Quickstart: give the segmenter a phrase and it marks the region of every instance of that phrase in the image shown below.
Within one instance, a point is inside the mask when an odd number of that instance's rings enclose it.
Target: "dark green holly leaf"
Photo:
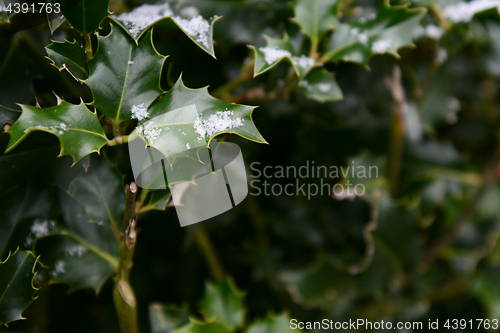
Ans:
[[[4,325],[14,321],[24,319],[21,314],[27,306],[34,300],[33,296],[36,289],[33,285],[33,280],[36,274],[34,270],[37,260],[31,251],[20,251],[18,250],[8,257],[6,261],[0,263],[0,325]]]
[[[118,265],[118,244],[111,229],[95,223],[90,223],[87,217],[81,216],[81,207],[63,191],[58,192],[63,217],[55,232],[38,240],[35,245],[35,252],[41,255],[41,261],[48,269],[51,283],[64,283],[69,285],[71,291],[83,288],[93,288],[98,294],[104,284],[113,273]]]
[[[339,100],[343,98],[342,92],[335,79],[333,74],[323,69],[312,70],[301,82],[298,90],[302,92],[308,97],[323,103],[323,102]]]
[[[46,186],[37,186],[30,184],[10,191],[0,197],[0,230],[0,261],[5,260],[9,253],[13,253],[16,249],[25,250],[32,250],[35,241],[39,238],[57,230],[56,220],[58,215],[50,188]]]
[[[189,150],[198,147],[206,147],[214,137],[222,133],[229,133],[236,134],[246,139],[260,143],[266,142],[253,123],[252,114],[254,107],[235,104],[216,99],[209,95],[207,88],[197,89],[188,89],[180,78],[172,89],[158,99],[147,109],[142,110],[144,116],[148,116],[151,120],[143,120],[137,130],[138,134],[145,140],[148,145],[154,147],[160,151],[171,161],[180,156],[190,157]]]
[[[313,40],[320,40],[328,31],[333,29],[337,21],[337,7],[341,1],[337,0],[296,0],[294,3],[294,9],[295,15],[294,19],[300,26],[306,35]]]
[[[6,8],[4,2],[4,0],[0,0],[0,24],[5,23],[9,23],[9,14],[4,9]]]
[[[50,29],[52,34],[66,21],[64,15],[62,15],[54,17],[51,14],[47,13],[48,22],[49,28]]]
[[[21,113],[21,111],[16,110],[7,108],[0,105],[0,128],[4,129],[2,128],[7,124],[11,125],[20,117]]]
[[[200,303],[201,309],[206,316],[212,319],[223,323],[230,328],[233,329],[242,325],[245,316],[244,303],[244,298],[241,292],[237,290],[237,288],[232,280],[227,280],[229,281],[220,282],[216,284],[208,283],[203,297]]]
[[[461,105],[460,101],[454,96],[455,89],[459,76],[457,70],[461,65],[449,61],[439,68],[436,74],[432,78],[419,101],[418,105],[420,120],[425,128],[429,129],[445,123],[452,124],[456,123],[458,119],[457,113],[460,111]]]
[[[23,142],[9,153],[0,155],[0,170],[2,170],[2,177],[0,177],[0,194],[5,193],[27,182],[40,182],[57,185],[67,190],[70,183],[74,177],[84,170],[85,159],[81,160],[72,166],[73,162],[72,158],[68,156],[58,157],[60,150],[60,145],[58,141],[54,136],[44,132],[36,131],[22,141]],[[9,135],[3,132],[0,136],[0,152],[6,149],[9,139]]]
[[[213,36],[213,25],[218,17],[213,17],[208,20],[202,17],[198,12],[195,7],[189,6],[187,10],[181,10],[177,12],[176,8],[171,8],[167,2],[162,4],[144,4],[127,13],[124,13],[118,16],[114,16],[113,19],[126,29],[135,40],[139,40],[146,30],[153,26],[177,27],[183,31],[190,39],[206,52],[214,57]]]
[[[253,46],[249,46],[254,49],[255,59],[254,76],[259,75],[269,70],[284,59],[291,63],[297,75],[302,79],[315,65],[315,60],[304,55],[296,56],[293,50],[288,35],[285,35],[283,39],[272,38],[266,36],[266,46],[258,48]]]
[[[62,74],[47,61],[42,45],[47,45],[51,43],[49,39],[49,34],[45,33],[43,28],[40,32],[35,29],[30,29],[23,32],[10,39],[0,38],[0,88],[0,104],[6,107],[14,109],[18,109],[18,104],[23,104],[36,105],[35,96],[42,105],[52,105],[54,98],[51,91],[56,90],[59,95],[66,96],[74,95],[74,83],[72,79]]]
[[[76,1],[70,0],[65,0],[61,2],[61,8],[65,18],[71,25],[75,29],[84,34],[88,34],[99,29],[101,23],[109,14],[108,8],[110,0],[80,0]]]
[[[137,44],[120,28],[114,26],[108,36],[98,38],[99,44],[96,54],[88,63],[91,76],[84,82],[91,88],[94,98],[92,105],[116,122],[135,118],[133,110],[141,106],[146,107],[162,92],[160,85],[160,76],[165,57],[158,54],[152,43],[152,35],[150,31],[144,34]]]
[[[82,206],[83,214],[91,219],[91,221],[109,226],[118,230],[123,212],[125,208],[125,198],[124,187],[122,183],[121,178],[114,166],[101,156],[92,155],[90,158],[90,165],[85,172],[76,177],[72,182],[70,186],[70,193],[79,203]]]
[[[375,54],[389,53],[399,58],[397,52],[400,47],[412,45],[412,34],[414,29],[425,14],[425,9],[408,9],[407,5],[397,6],[392,6],[386,1],[374,20],[363,23],[355,22],[338,24],[328,44],[327,50],[322,59],[325,61],[348,61],[363,64],[367,64],[370,57]]]
[[[102,146],[108,141],[98,120],[96,114],[90,111],[83,102],[79,105],[75,105],[62,101],[61,104],[53,107],[41,108],[25,105],[21,106],[23,111],[20,117],[12,126],[8,131],[10,138],[6,152],[10,152],[15,147],[32,131],[44,131],[54,134],[59,140],[61,144],[60,156],[65,155],[70,155],[73,159],[75,163],[85,156],[94,152],[99,152]]]
[[[345,289],[348,285],[346,281],[351,278],[347,273],[337,268],[336,261],[331,258],[321,258],[305,269],[283,273],[281,277],[289,291],[295,301],[308,307],[328,307],[334,299],[337,294],[340,290]]]
[[[223,324],[218,322],[204,323],[192,322],[186,326],[175,331],[175,333],[232,333],[233,331],[228,328]]]
[[[177,329],[189,323],[189,313],[187,307],[178,308],[164,306],[160,304],[152,304],[149,308],[149,316],[152,332],[153,333],[173,333]]]
[[[67,40],[63,42],[54,42],[46,47],[46,51],[50,60],[51,60],[53,65],[60,70],[66,69],[76,80],[84,80],[87,78],[86,63],[86,55],[84,49],[75,41],[72,43]]]
[[[302,330],[297,328],[293,329],[291,328],[290,319],[289,315],[285,313],[277,316],[268,315],[265,319],[256,322],[252,324],[246,332],[247,333],[283,333],[302,332]]]

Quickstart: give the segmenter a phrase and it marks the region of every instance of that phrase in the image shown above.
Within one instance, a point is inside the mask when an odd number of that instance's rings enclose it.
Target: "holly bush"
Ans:
[[[391,323],[395,332],[417,331],[396,323],[423,323],[421,331],[431,330],[428,323],[438,321],[440,331],[497,331],[500,317],[500,234],[499,139],[500,17],[496,1],[455,1],[293,0],[184,0],[153,3],[141,0],[71,0],[44,2],[0,0],[0,146],[4,152],[0,157],[0,332],[107,332],[250,333],[319,332],[327,328],[313,325],[326,319],[340,332],[353,328],[341,324],[359,320]],[[174,203],[179,181],[196,183],[204,164],[198,150],[209,147],[213,139],[238,143],[246,161],[250,193],[238,206],[206,221],[180,228]],[[135,140],[162,154],[162,165],[183,171],[178,179],[166,179],[161,187],[149,188],[134,178],[130,146]],[[377,170],[374,178],[347,171],[356,168]],[[321,175],[319,166],[342,171]],[[376,329],[361,325],[356,330],[370,332]],[[290,196],[287,186],[296,184],[296,191]],[[187,111],[194,104],[196,117]],[[335,185],[348,188],[336,193]]]

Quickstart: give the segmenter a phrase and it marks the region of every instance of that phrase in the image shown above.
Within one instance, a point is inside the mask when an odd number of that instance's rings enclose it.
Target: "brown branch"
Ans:
[[[431,263],[435,261],[443,249],[450,245],[460,234],[467,222],[470,220],[484,196],[488,191],[496,182],[499,178],[498,172],[499,168],[500,153],[500,149],[497,149],[489,161],[488,165],[482,184],[474,196],[459,216],[454,224],[453,228],[439,239],[430,249],[424,257],[420,265],[420,269],[426,269]]]

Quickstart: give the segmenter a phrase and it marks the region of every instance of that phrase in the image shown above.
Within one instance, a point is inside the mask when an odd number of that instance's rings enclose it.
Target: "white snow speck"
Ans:
[[[190,149],[190,145],[188,142],[186,145],[186,149]]]
[[[447,97],[446,103],[449,108],[457,112],[460,111],[461,107],[461,103],[460,102],[456,97],[452,96],[451,95],[448,99]]]
[[[47,234],[53,229],[55,228],[55,222],[53,221],[46,221],[48,220],[41,221],[37,219],[36,219],[30,229],[31,232],[35,238],[38,238]]]
[[[417,40],[425,36],[426,36],[434,40],[440,40],[443,35],[446,31],[442,28],[432,24],[430,24],[425,27],[425,28],[421,26],[418,26],[414,29],[412,37],[416,40]]]
[[[199,13],[195,6],[189,6],[181,9],[180,13],[181,15],[182,16],[186,18],[191,19],[195,17],[199,16]]]
[[[448,20],[454,23],[463,23],[471,21],[471,20],[476,13],[495,7],[500,8],[500,1],[496,0],[474,0],[469,2],[461,2],[445,6],[442,10],[443,16]]]
[[[85,246],[81,245],[75,245],[77,246],[72,246],[68,248],[67,247],[65,251],[69,256],[73,256],[77,255],[78,257],[82,257],[83,254],[87,252],[87,248]]]
[[[131,109],[132,114],[132,118],[135,119],[142,120],[149,116],[149,115],[146,108],[144,107],[144,103],[143,103],[139,105],[133,105]]]
[[[458,121],[458,117],[456,113],[452,112],[453,113],[449,113],[446,117],[446,122],[449,124],[454,124]]]
[[[50,275],[54,278],[56,278],[59,274],[64,273],[65,273],[65,263],[62,261],[60,260],[56,262],[53,269],[50,273]]]
[[[326,92],[330,91],[331,86],[329,85],[331,84],[325,83],[319,83],[318,85],[318,89],[322,92],[326,93]]]
[[[114,16],[117,20],[121,22],[134,38],[137,38],[149,25],[162,18],[167,17],[173,15],[173,14],[168,3],[163,4],[144,4],[136,8],[132,11],[128,13],[123,13],[118,16]]]
[[[288,51],[270,47],[262,47],[258,49],[263,53],[264,53],[265,60],[269,65],[283,58],[284,57],[291,57],[291,53]]]
[[[308,92],[313,93],[316,89],[320,91],[322,93],[327,93],[331,90],[332,86],[328,83],[318,83],[312,84],[309,82],[305,80],[304,79],[301,83],[301,87],[302,87],[308,91]]]
[[[300,67],[305,69],[310,67],[314,66],[315,62],[316,61],[312,58],[303,55],[300,57],[295,57],[297,56],[292,57],[292,62],[293,62],[295,66]]]
[[[243,126],[243,120],[240,118],[232,119],[228,116],[233,115],[233,111],[217,111],[217,113],[209,116],[207,120],[203,120],[198,117],[195,121],[194,126],[195,131],[199,135],[198,140],[199,142],[205,138],[209,138],[215,134],[224,131],[228,129],[237,128]]]
[[[58,126],[54,126],[46,127],[48,126],[38,125],[34,127],[40,129],[41,129],[53,132],[53,133],[62,135],[64,132],[68,130],[67,125],[64,123],[62,123]]]
[[[445,32],[446,31],[442,28],[435,25],[428,25],[426,28],[426,35],[430,38],[436,40],[442,39],[441,38]]]
[[[210,26],[209,22],[202,17],[203,16],[198,15],[190,19],[186,19],[179,16],[172,17],[176,23],[190,36],[197,42],[202,43],[208,49],[210,45],[209,42],[209,38]]]
[[[130,65],[134,63],[134,61],[127,61],[127,65],[128,64]]]
[[[440,47],[437,52],[436,58],[439,63],[440,64],[444,63],[447,59],[448,57],[448,53],[446,49],[441,47]]]
[[[150,122],[146,123],[145,127],[141,126],[138,126],[137,129],[141,135],[145,137],[150,144],[153,144],[156,139],[160,136],[161,130],[162,129],[159,129],[157,125],[156,126],[153,122]]]
[[[361,44],[366,45],[368,42],[369,38],[367,34],[363,32],[361,32],[359,28],[355,27],[356,28],[352,28],[350,32],[352,35],[356,37]]]
[[[392,43],[391,40],[377,40],[379,41],[375,41],[372,46],[371,51],[375,53],[384,53],[388,51],[391,46]]]

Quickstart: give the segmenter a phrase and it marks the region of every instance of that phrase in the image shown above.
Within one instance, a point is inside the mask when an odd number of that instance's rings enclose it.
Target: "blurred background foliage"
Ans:
[[[216,60],[199,48],[184,35],[173,29],[155,28],[154,43],[160,54],[169,55],[163,70],[162,88],[168,90],[182,72],[185,85],[193,89],[209,85],[209,91],[219,98],[257,106],[253,120],[270,145],[258,145],[233,136],[227,139],[241,145],[246,163],[260,162],[262,166],[300,166],[311,160],[317,165],[378,165],[380,172],[377,182],[367,183],[367,196],[342,201],[329,196],[250,196],[234,209],[203,223],[225,271],[244,292],[245,323],[267,317],[268,313],[285,314],[300,321],[367,319],[373,321],[418,321],[479,318],[500,319],[500,234],[499,139],[500,17],[496,8],[477,13],[470,22],[452,23],[444,19],[441,10],[445,4],[432,1],[415,1],[410,6],[429,8],[414,36],[415,47],[401,48],[399,59],[386,54],[373,56],[366,67],[346,62],[328,63],[345,98],[339,101],[320,103],[295,90],[281,88],[290,66],[282,62],[262,75],[226,86],[250,66],[253,54],[247,45],[265,46],[263,34],[278,38],[286,32],[294,44],[308,43],[301,38],[290,1],[268,0],[183,0],[182,5],[195,6],[204,17],[223,16],[215,25],[214,34]],[[195,238],[196,225],[180,228],[174,209],[144,213],[138,220],[138,241],[131,278],[138,298],[141,333],[155,328],[149,321],[153,302],[188,307],[196,316],[208,281],[213,280],[203,252]],[[73,103],[92,101],[91,91],[64,71],[60,72],[47,61],[44,49],[52,40],[81,39],[64,25],[52,34],[46,24],[23,30],[0,28],[0,89],[0,124],[12,123],[18,115],[16,103],[46,106],[56,105],[54,93]],[[57,158],[60,143],[48,133],[33,133],[11,153],[0,156],[0,223],[5,226],[16,208],[29,223],[38,218],[61,218],[60,193],[84,168],[86,159],[71,168],[71,157]],[[117,320],[112,300],[112,280],[106,283],[97,297],[92,289],[68,293],[68,286],[48,283],[47,272],[40,266],[38,299],[23,313],[28,319],[0,328],[0,332],[118,332]],[[127,146],[104,147],[102,155],[117,167],[126,183],[132,181]],[[349,1],[349,8],[360,15],[378,10],[380,1]],[[123,12],[145,2],[112,0],[111,11]],[[440,37],[427,31],[429,24],[443,29]],[[0,134],[0,149],[7,147],[8,133]],[[9,242],[0,235],[0,250]],[[403,100],[397,100],[398,89],[403,92]],[[400,158],[398,154],[397,144],[402,145]],[[400,120],[398,132],[394,120]],[[342,179],[328,179],[332,184]]]

